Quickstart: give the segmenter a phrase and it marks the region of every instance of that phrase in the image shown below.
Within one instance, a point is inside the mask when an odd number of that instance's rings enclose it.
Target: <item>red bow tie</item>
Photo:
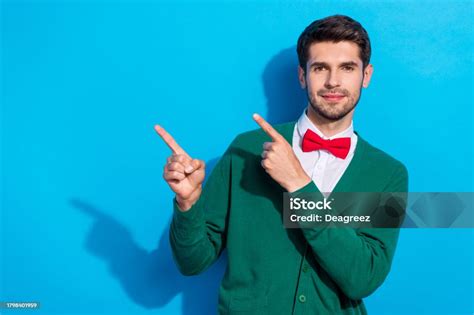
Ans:
[[[304,135],[302,143],[302,148],[303,152],[308,152],[322,149],[328,151],[338,158],[345,159],[349,152],[350,147],[351,139],[350,137],[338,138],[330,140],[326,140],[322,138],[314,132],[312,130],[308,129]]]

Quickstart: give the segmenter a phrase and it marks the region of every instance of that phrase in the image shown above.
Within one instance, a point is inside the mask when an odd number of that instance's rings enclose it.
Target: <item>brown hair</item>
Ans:
[[[371,47],[367,31],[363,28],[361,24],[348,16],[340,15],[334,15],[322,19],[316,20],[306,27],[299,37],[297,44],[297,51],[299,64],[304,71],[306,71],[306,65],[308,58],[310,46],[314,43],[329,41],[332,42],[349,41],[359,45],[359,55],[363,63],[364,68],[370,63]]]

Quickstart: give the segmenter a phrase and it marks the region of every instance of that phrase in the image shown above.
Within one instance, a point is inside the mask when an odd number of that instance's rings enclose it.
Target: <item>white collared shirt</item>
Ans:
[[[307,116],[305,109],[295,126],[292,145],[293,149],[303,168],[307,174],[311,178],[322,193],[326,196],[331,193],[347,168],[354,155],[354,153],[357,143],[357,136],[354,132],[352,120],[350,126],[343,131],[331,137],[326,137],[310,120]],[[307,129],[310,129],[324,139],[331,139],[343,137],[351,137],[351,143],[349,153],[345,159],[338,158],[325,150],[319,150],[308,152],[302,152],[302,139]]]

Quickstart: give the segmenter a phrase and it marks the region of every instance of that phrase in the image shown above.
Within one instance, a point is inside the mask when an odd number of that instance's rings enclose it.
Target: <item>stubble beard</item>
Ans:
[[[320,102],[317,101],[317,96],[328,92],[326,91],[319,91],[315,94],[311,93],[307,89],[307,95],[309,103],[312,108],[317,114],[326,119],[330,121],[337,121],[342,119],[350,113],[357,105],[360,99],[362,91],[362,87],[361,85],[357,99],[346,90],[337,90],[344,94],[346,99],[345,104],[340,104],[332,103],[324,101]]]

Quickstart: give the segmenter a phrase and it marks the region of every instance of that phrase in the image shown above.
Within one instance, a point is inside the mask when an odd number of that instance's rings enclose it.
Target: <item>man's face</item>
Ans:
[[[347,117],[352,119],[354,109],[360,97],[362,87],[368,87],[373,70],[371,65],[366,66],[363,70],[363,63],[359,55],[359,47],[355,43],[347,41],[342,41],[337,43],[331,42],[322,42],[312,44],[309,49],[309,55],[305,71],[299,67],[299,79],[302,87],[307,89],[308,100],[311,107],[317,114],[330,121],[337,121]]]

